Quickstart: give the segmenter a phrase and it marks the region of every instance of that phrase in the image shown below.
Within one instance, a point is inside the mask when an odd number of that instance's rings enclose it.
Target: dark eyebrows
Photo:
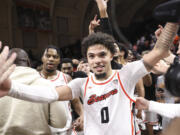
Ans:
[[[107,54],[107,52],[103,51],[102,52],[98,53],[102,55],[103,54]]]
[[[47,56],[60,57],[58,54],[50,54],[47,52],[45,52],[44,55]]]
[[[97,54],[98,55],[102,55],[103,53],[103,55],[108,53],[106,51],[102,51]],[[90,56],[91,55],[95,55],[95,54],[91,52],[86,55]]]

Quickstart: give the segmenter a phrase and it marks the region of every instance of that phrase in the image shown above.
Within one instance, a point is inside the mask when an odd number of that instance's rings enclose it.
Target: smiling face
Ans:
[[[90,68],[93,72],[95,75],[96,79],[103,80],[107,79],[111,74],[112,72],[111,63],[111,59],[112,61],[113,56],[109,50],[102,45],[100,44],[96,44],[94,45],[89,47],[87,51],[87,57]]]
[[[59,54],[58,54],[56,49],[50,48],[48,49],[46,49],[43,55],[42,59],[43,65],[43,69],[47,72],[51,72],[49,73],[56,71],[57,68],[60,62],[60,58]]]

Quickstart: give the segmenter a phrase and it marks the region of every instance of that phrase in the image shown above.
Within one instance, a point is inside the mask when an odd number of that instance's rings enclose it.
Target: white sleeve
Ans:
[[[53,126],[55,128],[59,128],[57,129],[58,131],[59,132],[64,132],[71,128],[72,122],[72,116],[70,108],[71,108],[70,103],[69,101],[65,101],[61,102],[63,101],[59,101],[57,102],[51,103],[50,110],[51,112],[51,123],[52,121],[51,126]],[[57,111],[55,115],[53,116],[52,115],[52,111],[54,112],[56,111],[58,106],[57,106],[60,102],[63,103],[65,110],[64,109],[65,113],[65,118],[61,118],[63,117],[61,110],[60,110],[59,114]],[[61,124],[63,119],[66,119],[66,121],[64,121],[63,124],[65,123],[65,125],[62,126],[64,127],[60,127],[56,124],[60,123]],[[52,109],[52,103],[54,107]],[[53,120],[52,118],[53,117]],[[54,125],[55,124],[57,125]]]
[[[68,83],[68,87],[70,87],[72,91],[72,98],[75,99],[73,98],[77,98],[81,96],[82,96],[82,91],[81,90],[84,83],[87,78],[79,78],[75,79]]]
[[[126,64],[128,65],[123,66],[123,67],[120,71],[119,69],[119,74],[122,81],[123,86],[124,86],[126,91],[131,95],[135,94],[134,93],[134,88],[136,84],[139,80],[140,79],[147,74],[148,74],[148,72],[144,65],[143,60],[139,60],[134,62],[133,62]]]
[[[174,104],[160,103],[152,101],[150,101],[149,107],[149,111],[151,111],[157,113],[166,117],[171,118],[180,117],[180,104]]]
[[[58,93],[56,91],[55,87],[52,85],[48,85],[48,88],[46,84],[46,86],[40,85],[27,85],[19,83],[15,81],[12,81],[11,88],[8,94],[8,96],[9,96],[20,99],[34,102],[45,103],[49,103],[55,101],[57,101],[59,96],[58,97]]]
[[[62,101],[64,102],[60,101],[56,101],[58,102],[54,102],[50,104],[49,103],[50,109],[50,125],[55,128],[64,128],[66,126],[67,122],[68,118],[69,120],[68,114],[71,112],[68,112],[68,110],[66,106],[66,102]]]

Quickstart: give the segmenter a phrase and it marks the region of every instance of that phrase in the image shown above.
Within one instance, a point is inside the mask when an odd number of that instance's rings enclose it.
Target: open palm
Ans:
[[[3,50],[0,54],[0,97],[7,95],[7,94],[10,89],[11,85],[11,81],[8,79],[11,74],[14,70],[15,69],[15,65],[13,63],[16,57],[16,54],[12,54],[8,59],[9,49],[6,45],[3,49]],[[0,49],[2,46],[1,41],[0,43]]]

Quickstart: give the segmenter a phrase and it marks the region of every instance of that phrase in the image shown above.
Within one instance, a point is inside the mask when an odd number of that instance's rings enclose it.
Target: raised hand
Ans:
[[[107,2],[110,0],[95,0],[97,4],[100,14],[100,16],[101,18],[108,17],[107,10]]]
[[[95,0],[97,4],[99,9],[105,9],[106,11],[107,7],[107,2],[110,0]]]
[[[94,33],[94,29],[98,26],[100,25],[100,19],[97,19],[97,15],[95,15],[94,19],[90,22],[89,27],[89,34],[90,34]]]
[[[9,49],[6,45],[3,49],[3,50],[0,54],[0,97],[1,97],[7,94],[10,89],[11,85],[11,81],[8,79],[11,74],[14,70],[15,69],[15,65],[13,63],[16,57],[16,56],[15,52],[14,54],[12,54],[8,59]],[[0,41],[0,48],[2,47],[2,43]]]
[[[158,25],[158,28],[155,32],[156,40],[157,38],[157,41],[160,36],[163,30],[163,26],[162,25]]]

